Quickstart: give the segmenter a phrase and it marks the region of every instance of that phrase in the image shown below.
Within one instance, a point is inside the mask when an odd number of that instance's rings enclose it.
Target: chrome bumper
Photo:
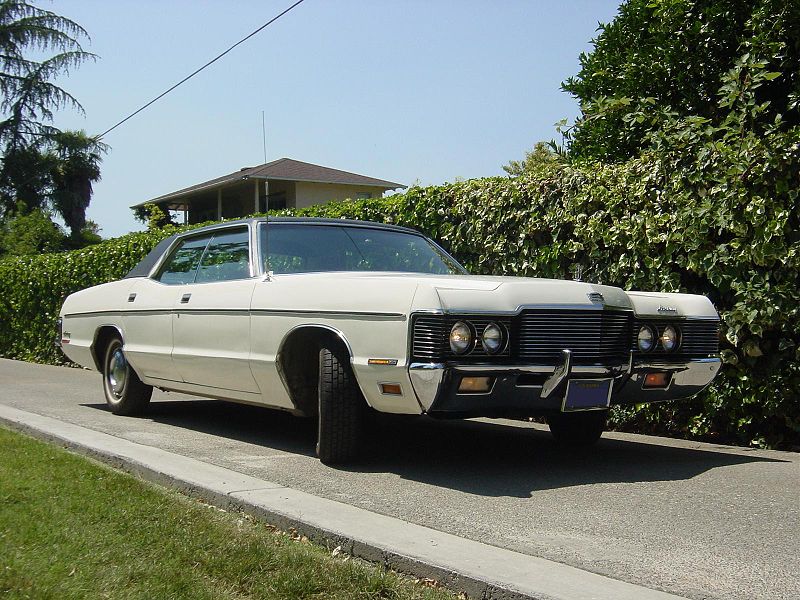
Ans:
[[[716,357],[690,359],[682,362],[634,361],[633,354],[627,364],[613,365],[574,365],[569,351],[563,351],[560,365],[475,365],[440,363],[410,363],[409,377],[420,404],[426,412],[446,412],[490,416],[506,414],[522,416],[529,410],[529,416],[561,409],[567,382],[571,379],[610,378],[614,381],[610,404],[632,404],[689,398],[709,385],[721,367],[721,360]],[[495,380],[491,390],[484,394],[457,392],[463,376],[492,376]],[[670,384],[665,388],[643,388],[646,374],[657,371],[671,372]],[[522,375],[542,375],[540,384],[519,384]]]

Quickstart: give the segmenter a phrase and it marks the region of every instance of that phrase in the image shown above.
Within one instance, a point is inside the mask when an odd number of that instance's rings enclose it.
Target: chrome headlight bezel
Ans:
[[[472,327],[467,321],[457,321],[451,328],[448,336],[449,346],[452,352],[457,355],[461,356],[469,353],[474,347],[476,337]],[[458,335],[456,332],[458,329]]]
[[[645,353],[650,352],[655,348],[658,338],[657,332],[655,330],[651,325],[644,324],[639,327],[639,331],[637,333],[637,349],[641,352]],[[649,334],[649,345],[643,344],[643,339],[647,339],[645,336]]]
[[[662,331],[659,340],[665,352],[674,352],[680,347],[680,331],[675,325],[666,325]]]
[[[501,353],[505,348],[508,337],[507,333],[502,325],[494,321],[492,321],[485,327],[481,335],[481,341],[483,348],[487,354],[494,355]],[[493,338],[497,343],[493,348],[487,341],[487,332],[491,331],[496,331],[497,335]]]

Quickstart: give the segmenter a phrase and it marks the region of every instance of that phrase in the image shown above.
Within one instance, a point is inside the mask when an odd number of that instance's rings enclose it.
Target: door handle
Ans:
[[[134,302],[134,301],[136,297],[136,293],[130,293],[128,297],[128,302]]]
[[[187,293],[182,295],[180,302],[186,304],[184,303],[188,303],[191,297],[191,293]]]

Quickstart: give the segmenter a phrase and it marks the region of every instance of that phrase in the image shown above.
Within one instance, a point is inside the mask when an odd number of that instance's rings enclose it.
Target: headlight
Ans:
[[[501,351],[503,346],[503,331],[499,325],[491,321],[485,328],[482,335],[482,343],[485,350],[491,354],[495,354]]]
[[[643,352],[648,352],[653,349],[655,342],[655,334],[651,326],[645,325],[640,328],[637,337],[637,345],[639,350]]]
[[[678,347],[679,341],[679,337],[678,332],[674,326],[666,326],[663,330],[661,337],[661,343],[665,351],[669,352],[674,351]]]
[[[455,323],[451,329],[449,340],[451,350],[457,354],[463,354],[470,350],[472,346],[473,340],[472,329],[465,323],[460,321]]]

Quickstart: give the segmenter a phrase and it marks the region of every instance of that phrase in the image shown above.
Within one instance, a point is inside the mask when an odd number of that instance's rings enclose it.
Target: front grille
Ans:
[[[446,321],[440,316],[418,316],[415,321],[413,328],[412,351],[412,356],[418,359],[441,360],[445,344],[447,343],[447,334]]]
[[[493,355],[486,352],[481,343],[480,336],[487,325],[492,322],[502,325],[506,331],[510,331],[511,325],[511,319],[507,317],[500,317],[496,318],[479,316],[449,316],[434,315],[416,317],[413,328],[412,349],[412,357],[416,359],[429,360],[440,360],[456,358],[464,360],[508,358],[510,354],[510,346],[506,345],[502,352]],[[466,355],[456,355],[449,347],[449,333],[453,325],[459,321],[465,321],[473,326],[477,338],[474,349]]]
[[[637,337],[640,326],[646,324],[656,328],[659,337],[666,326],[670,325],[676,328],[680,333],[680,346],[676,352],[666,353],[658,343],[655,348],[645,355],[650,356],[683,358],[693,356],[708,356],[719,352],[719,337],[720,325],[718,320],[682,320],[636,321],[633,331],[630,349],[637,351]],[[639,353],[640,357],[645,354]]]
[[[571,352],[573,360],[577,363],[591,363],[612,364],[625,362],[628,356],[632,319],[632,313],[618,311],[596,310],[527,310],[518,317],[518,331],[515,344],[516,354],[521,360],[538,364],[557,364],[561,359],[561,351],[568,348]]]

